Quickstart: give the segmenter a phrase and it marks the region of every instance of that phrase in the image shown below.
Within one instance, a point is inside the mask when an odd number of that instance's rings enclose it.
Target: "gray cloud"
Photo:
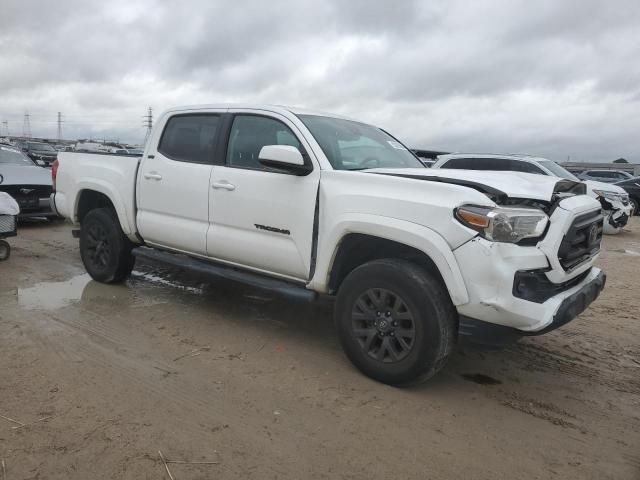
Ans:
[[[559,160],[569,157],[589,160],[608,159],[623,156],[640,162],[640,61],[640,3],[635,0],[604,2],[594,0],[449,2],[336,0],[322,2],[271,0],[165,2],[117,0],[97,3],[75,0],[53,2],[5,0],[0,18],[0,118],[9,121],[12,133],[21,132],[23,111],[30,110],[34,135],[55,135],[55,112],[64,112],[66,136],[99,136],[134,141],[142,139],[141,117],[149,104],[157,111],[178,104],[242,101],[300,105],[345,114],[383,126],[411,145],[456,150],[511,151],[538,153]]]

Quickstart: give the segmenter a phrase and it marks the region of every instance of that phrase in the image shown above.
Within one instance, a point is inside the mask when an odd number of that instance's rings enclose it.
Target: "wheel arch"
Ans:
[[[468,295],[461,272],[451,249],[441,236],[429,228],[409,222],[385,217],[368,216],[359,215],[358,220],[346,219],[334,228],[321,248],[317,270],[310,284],[310,288],[329,293],[335,293],[345,277],[355,268],[369,261],[384,258],[400,258],[412,260],[437,276],[445,286],[454,305],[468,303]]]
[[[98,185],[85,186],[80,187],[76,196],[74,211],[74,221],[81,223],[88,212],[96,208],[112,208],[116,213],[118,220],[125,235],[130,236],[136,233],[131,228],[127,215],[122,202],[117,192],[112,191],[108,186]]]

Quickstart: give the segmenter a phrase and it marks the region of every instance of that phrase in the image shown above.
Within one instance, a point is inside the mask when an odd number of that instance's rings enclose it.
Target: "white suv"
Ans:
[[[581,181],[586,184],[588,194],[598,200],[601,204],[604,217],[604,234],[617,234],[624,227],[632,213],[633,207],[630,202],[628,193],[621,187],[607,183],[585,179],[581,180],[558,164],[549,159],[526,155],[504,154],[453,153],[439,156],[437,161],[431,168],[500,171],[510,171],[553,176],[574,181]]]

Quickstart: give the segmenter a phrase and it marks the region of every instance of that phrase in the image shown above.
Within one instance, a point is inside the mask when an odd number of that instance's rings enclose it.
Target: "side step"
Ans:
[[[308,302],[314,301],[317,296],[316,292],[307,289],[303,286],[258,274],[240,270],[234,268],[197,259],[181,254],[177,254],[142,246],[133,249],[131,253],[137,257],[168,264],[200,273],[211,277],[228,279],[266,290],[285,296]]]

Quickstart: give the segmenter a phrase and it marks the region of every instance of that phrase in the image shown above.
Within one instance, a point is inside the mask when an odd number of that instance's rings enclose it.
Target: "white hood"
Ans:
[[[586,184],[588,193],[593,196],[598,196],[592,193],[596,190],[625,194],[626,192],[622,187],[609,183],[602,182],[590,180],[584,180],[581,182]]]
[[[8,164],[0,164],[0,189],[6,185],[43,185],[50,186],[52,185],[51,170],[37,166]]]
[[[365,172],[403,176],[414,178],[418,177],[426,179],[437,177],[445,181],[445,179],[460,180],[464,182],[486,186],[499,191],[512,198],[523,198],[547,201],[551,201],[558,182],[580,183],[549,176],[516,172],[506,172],[477,170],[412,168],[406,169],[370,169]]]

